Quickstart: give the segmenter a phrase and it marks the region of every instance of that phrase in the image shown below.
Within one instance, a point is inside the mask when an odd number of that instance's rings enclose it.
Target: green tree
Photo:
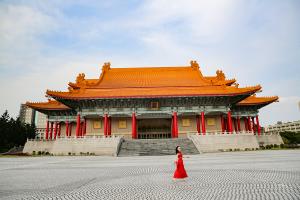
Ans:
[[[281,132],[280,134],[285,144],[300,144],[300,133],[290,132]]]
[[[2,115],[0,119],[0,152],[5,152],[11,148],[15,146],[23,146],[28,138],[30,139],[35,138],[36,134],[36,129],[34,125],[21,123],[22,122],[18,119],[20,118],[15,119],[9,116],[7,109]]]

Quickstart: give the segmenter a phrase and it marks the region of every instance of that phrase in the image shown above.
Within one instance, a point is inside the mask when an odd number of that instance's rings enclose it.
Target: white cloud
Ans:
[[[118,11],[113,18],[105,18],[98,19],[96,15],[89,19],[69,18],[64,14],[64,7],[68,7],[72,2],[62,3],[16,4],[0,5],[0,70],[23,75],[19,76],[1,74],[0,89],[5,92],[5,96],[1,98],[1,105],[0,112],[7,108],[16,116],[19,103],[29,100],[43,100],[45,89],[66,90],[68,81],[74,81],[78,72],[85,72],[87,78],[95,78],[99,76],[102,63],[108,61],[112,62],[112,67],[188,65],[191,59],[197,59],[204,75],[213,75],[217,69],[223,69],[228,78],[236,78],[242,86],[249,85],[262,84],[264,91],[261,95],[280,95],[280,103],[270,105],[261,110],[261,123],[271,123],[277,121],[279,116],[283,119],[293,119],[299,117],[299,113],[294,112],[291,106],[297,97],[298,89],[289,85],[299,85],[300,81],[295,75],[299,72],[299,31],[297,7],[291,1],[271,3],[256,1],[236,1],[232,0],[210,1],[156,1],[146,1],[125,15],[119,15]],[[46,34],[50,35],[54,32],[63,34],[66,38],[72,38],[81,49],[59,47],[44,42],[41,37]],[[128,46],[122,46],[112,47],[115,40],[120,40]],[[104,6],[114,12],[114,3],[110,3]],[[285,109],[282,115],[278,115],[280,107]],[[85,49],[89,44],[91,49]],[[279,12],[282,8],[286,12]],[[78,2],[84,5],[84,1]],[[281,100],[286,98],[290,101]]]

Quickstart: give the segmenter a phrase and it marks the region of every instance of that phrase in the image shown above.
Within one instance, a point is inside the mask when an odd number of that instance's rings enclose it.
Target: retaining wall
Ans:
[[[113,137],[107,138],[101,137],[103,138],[59,138],[55,140],[28,140],[24,146],[23,153],[33,154],[32,153],[34,150],[37,154],[39,151],[44,152],[48,152],[55,155],[67,155],[70,153],[73,155],[79,155],[82,153],[88,153],[86,152],[92,153],[96,155],[116,156],[122,141],[122,137]]]

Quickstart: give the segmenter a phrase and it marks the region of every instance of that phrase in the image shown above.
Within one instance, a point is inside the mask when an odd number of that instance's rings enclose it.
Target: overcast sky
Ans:
[[[300,120],[300,111],[298,107],[300,96],[300,0],[218,0],[196,1],[157,0],[141,1],[137,0],[127,1],[104,1],[99,0],[91,1],[82,0],[74,1],[36,1],[26,0],[22,1],[2,0],[0,4],[0,87],[1,95],[0,113],[7,109],[12,116],[18,116],[20,104],[29,101],[46,101],[45,94],[46,89],[67,91],[67,83],[75,80],[78,73],[84,72],[87,78],[98,78],[101,72],[101,67],[104,62],[110,61],[113,67],[174,66],[184,66],[189,65],[190,60],[197,60],[204,75],[214,75],[217,69],[222,69],[228,79],[235,78],[241,87],[261,84],[264,90],[257,96],[272,96],[277,94],[280,98],[280,102],[271,104],[260,110],[260,119],[262,125],[274,124],[278,121]]]

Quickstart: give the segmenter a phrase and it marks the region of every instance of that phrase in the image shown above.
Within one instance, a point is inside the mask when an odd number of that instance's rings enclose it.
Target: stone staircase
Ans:
[[[190,139],[186,138],[178,138],[174,139],[139,139],[135,140],[127,139],[122,142],[118,155],[119,156],[148,156],[169,155],[175,155],[175,150],[176,146],[180,146],[184,155],[200,154],[199,153],[199,152],[192,141]]]

